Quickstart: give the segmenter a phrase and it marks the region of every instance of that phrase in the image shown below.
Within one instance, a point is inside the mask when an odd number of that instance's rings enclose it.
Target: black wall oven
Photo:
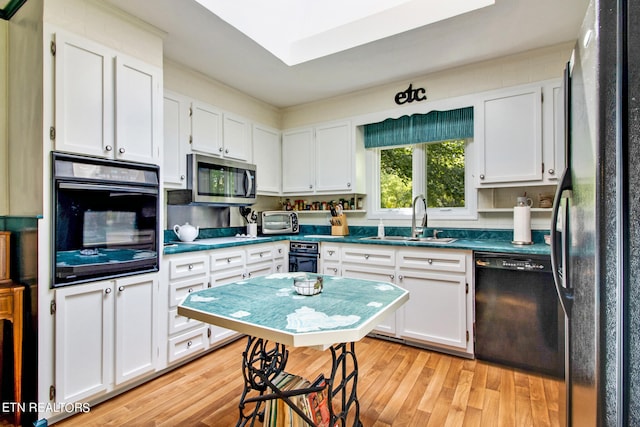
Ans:
[[[53,271],[53,287],[62,286],[96,280],[146,272],[158,271],[159,254],[158,250],[159,170],[158,166],[53,153]]]

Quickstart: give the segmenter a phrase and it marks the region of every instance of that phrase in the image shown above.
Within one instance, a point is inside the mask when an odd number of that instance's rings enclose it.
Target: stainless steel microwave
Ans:
[[[256,165],[198,154],[188,154],[187,159],[187,190],[172,190],[167,193],[167,203],[172,205],[187,204],[234,205],[249,205],[255,203],[256,197]]]
[[[263,235],[286,234],[297,234],[299,231],[299,226],[297,213],[292,211],[263,211],[259,218],[259,224],[261,227],[261,232]]]

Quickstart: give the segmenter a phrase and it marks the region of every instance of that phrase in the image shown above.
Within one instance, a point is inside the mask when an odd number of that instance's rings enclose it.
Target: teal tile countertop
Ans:
[[[457,239],[449,243],[441,243],[389,240],[362,240],[377,234],[377,227],[357,226],[349,226],[349,236],[339,237],[330,235],[331,226],[310,226],[302,225],[299,235],[283,235],[253,238],[241,237],[231,239],[236,235],[244,232],[244,227],[235,227],[220,229],[201,229],[197,241],[187,244],[178,241],[172,230],[165,231],[165,244],[164,251],[165,255],[198,251],[275,241],[292,240],[380,245],[399,247],[436,248],[443,248],[505,253],[546,255],[550,255],[550,246],[544,243],[544,235],[549,234],[549,231],[532,230],[532,236],[533,244],[527,245],[512,244],[513,231],[496,229],[440,229],[439,237],[448,237]],[[385,235],[390,236],[410,236],[410,227],[385,227]],[[198,240],[215,238],[228,237],[221,243],[215,243],[203,242],[198,245]],[[431,236],[434,229],[428,229],[423,235]]]

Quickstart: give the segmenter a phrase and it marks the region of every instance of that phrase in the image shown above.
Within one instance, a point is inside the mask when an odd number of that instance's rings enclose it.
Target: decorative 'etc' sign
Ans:
[[[423,101],[427,99],[426,93],[426,89],[420,88],[413,89],[412,85],[411,83],[405,91],[399,92],[395,95],[395,100],[396,104],[401,105],[406,103],[410,103],[416,101]]]

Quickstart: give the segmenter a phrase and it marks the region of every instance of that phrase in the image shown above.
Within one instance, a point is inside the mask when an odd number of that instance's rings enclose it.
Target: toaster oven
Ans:
[[[298,234],[299,230],[299,226],[297,213],[292,211],[263,211],[259,217],[259,225],[261,228],[261,233],[264,235],[289,234]]]

